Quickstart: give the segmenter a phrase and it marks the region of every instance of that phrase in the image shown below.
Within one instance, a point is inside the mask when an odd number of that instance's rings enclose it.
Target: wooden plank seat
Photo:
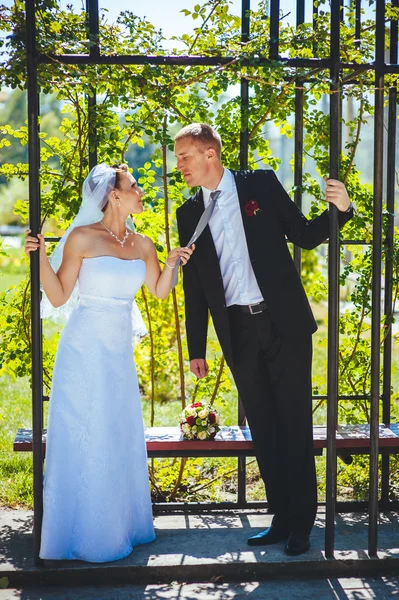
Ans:
[[[223,426],[213,441],[205,441],[183,440],[179,427],[154,427],[145,429],[147,449],[149,457],[199,456],[203,457],[228,456],[254,456],[254,448],[249,428],[236,426]],[[353,454],[369,454],[370,443],[369,425],[341,425],[338,429],[336,436],[337,453],[343,457]],[[379,450],[381,454],[399,454],[399,423],[388,426],[381,424],[379,428]],[[14,442],[14,451],[21,452],[32,451],[32,429],[19,429]],[[320,456],[327,445],[327,428],[323,426],[314,426],[314,453]],[[44,429],[42,438],[44,452],[45,450],[47,433]]]

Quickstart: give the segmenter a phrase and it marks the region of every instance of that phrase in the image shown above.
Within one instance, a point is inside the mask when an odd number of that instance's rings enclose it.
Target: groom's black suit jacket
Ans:
[[[272,170],[233,171],[236,184],[249,254],[255,276],[271,317],[280,335],[286,338],[311,335],[317,328],[308,300],[288,248],[286,239],[305,249],[313,249],[329,237],[329,210],[309,222],[290,198]],[[229,325],[223,283],[218,259],[209,226],[208,225],[196,243],[196,249],[183,271],[183,281],[185,297],[186,327],[190,359],[205,358],[208,323],[208,310],[211,314],[213,322],[227,362],[232,364],[232,351]],[[194,231],[204,209],[202,188],[176,211],[181,246],[186,245]],[[256,200],[260,210],[252,216],[247,216],[245,209],[250,200]],[[342,227],[353,215],[352,210],[348,213],[339,212],[339,223]]]

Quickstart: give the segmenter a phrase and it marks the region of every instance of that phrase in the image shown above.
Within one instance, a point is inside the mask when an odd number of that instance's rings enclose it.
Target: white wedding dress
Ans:
[[[44,514],[40,556],[44,559],[75,559],[93,562],[120,560],[130,554],[135,545],[150,542],[155,539],[153,524],[143,420],[137,376],[133,358],[131,309],[134,297],[144,281],[146,266],[143,260],[124,260],[109,256],[83,259],[78,281],[80,298],[62,334],[55,363],[50,401],[44,487]]]

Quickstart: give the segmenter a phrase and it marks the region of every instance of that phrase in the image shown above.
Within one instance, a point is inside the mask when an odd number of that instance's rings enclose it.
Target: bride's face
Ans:
[[[118,189],[116,190],[116,195],[120,203],[120,209],[126,210],[127,214],[140,214],[144,210],[142,202],[142,199],[145,194],[136,181],[132,174],[128,173],[124,173],[120,175]]]

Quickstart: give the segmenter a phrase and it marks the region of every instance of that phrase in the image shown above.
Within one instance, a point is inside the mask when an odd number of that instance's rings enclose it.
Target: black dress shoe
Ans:
[[[285,548],[285,553],[290,556],[296,556],[302,554],[306,552],[310,549],[310,542],[309,535],[301,533],[296,533],[294,532],[289,535]]]
[[[248,538],[248,545],[253,546],[257,546],[274,544],[282,541],[286,540],[288,536],[288,532],[278,528],[272,526],[267,529],[254,536]]]

